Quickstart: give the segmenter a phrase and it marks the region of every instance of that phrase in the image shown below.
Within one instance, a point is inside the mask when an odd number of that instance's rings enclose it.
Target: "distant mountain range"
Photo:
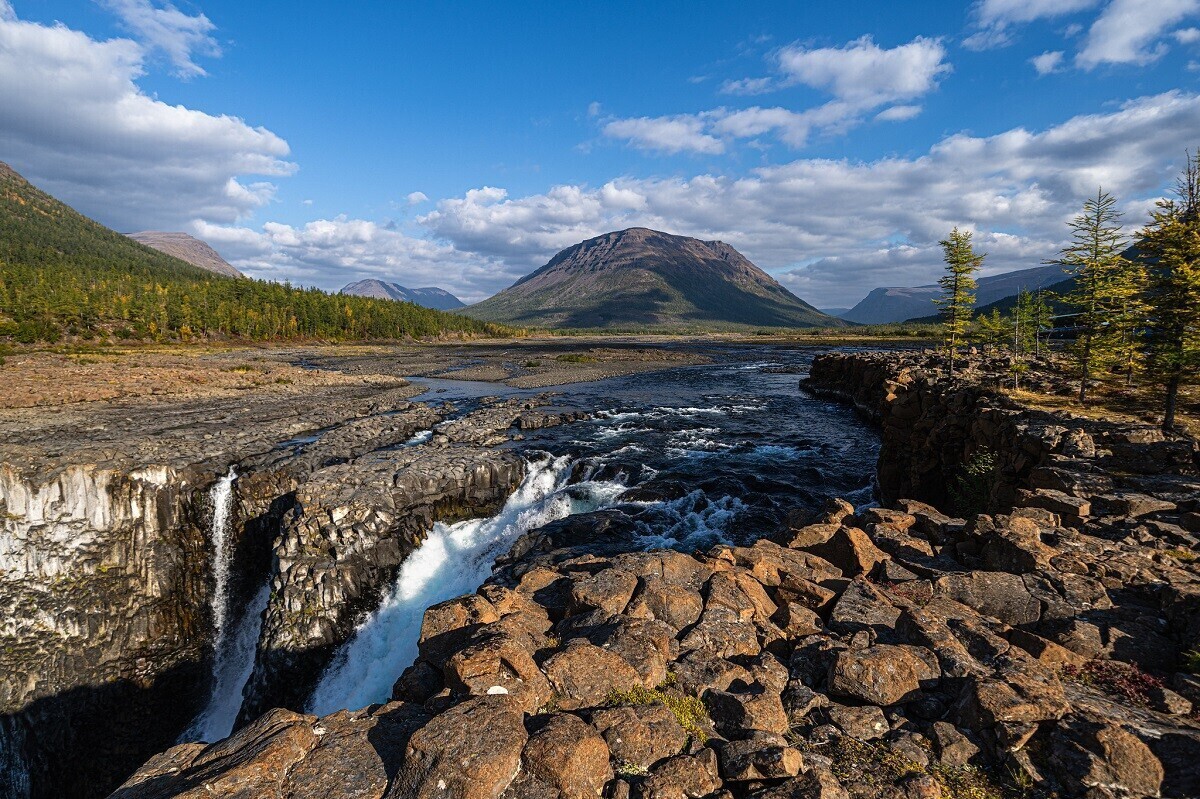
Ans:
[[[539,327],[589,329],[735,329],[778,327],[840,326],[846,324],[799,299],[728,244],[669,234],[644,228],[631,228],[590,239],[559,252],[544,266],[493,297],[464,309],[462,313],[484,320]]]
[[[128,234],[130,238],[154,249],[216,274],[236,278],[245,277],[242,273],[226,261],[207,243],[182,232],[143,231],[136,233]]]
[[[340,290],[341,294],[409,302],[425,307],[440,310],[451,310],[464,307],[466,305],[452,294],[440,288],[432,287],[409,289],[397,283],[373,279],[365,279],[349,283]]]
[[[915,287],[876,288],[851,309],[840,316],[843,320],[867,324],[881,324],[906,321],[936,315],[938,309],[932,302],[943,295],[942,289],[935,284]],[[1029,291],[1047,288],[1066,279],[1063,267],[1056,265],[1046,265],[978,279],[976,307],[985,306],[1008,297],[1013,297],[1023,290]]]

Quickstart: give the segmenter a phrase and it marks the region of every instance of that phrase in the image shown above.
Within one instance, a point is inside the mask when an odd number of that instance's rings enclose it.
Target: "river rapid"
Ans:
[[[815,509],[829,496],[842,496],[859,506],[871,502],[879,435],[847,407],[803,393],[797,386],[816,350],[745,347],[721,351],[720,362],[563,387],[554,405],[579,408],[593,415],[588,421],[532,431],[510,444],[529,461],[528,475],[496,516],[434,527],[425,543],[407,560],[382,604],[360,624],[354,637],[342,647],[315,690],[308,709],[318,715],[386,700],[396,677],[415,659],[422,616],[426,607],[473,590],[491,574],[494,562],[523,534],[569,517],[603,511],[610,521],[615,515],[633,534],[629,540],[635,548],[705,549],[717,543],[747,543],[781,528],[791,510]],[[428,389],[417,401],[449,401],[465,413],[485,397],[537,394],[490,383],[413,378]]]

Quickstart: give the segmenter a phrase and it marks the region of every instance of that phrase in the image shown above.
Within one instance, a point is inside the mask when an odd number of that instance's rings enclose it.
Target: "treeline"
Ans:
[[[342,295],[252,279],[235,279],[219,276],[139,244],[84,217],[5,168],[0,168],[0,336],[22,343],[53,342],[67,336],[89,339],[191,340],[209,338],[235,338],[257,340],[316,339],[349,340],[423,338],[455,333],[492,335],[510,331],[504,327],[406,303]]]
[[[1010,314],[973,315],[975,274],[986,256],[973,250],[970,233],[955,228],[942,244],[947,270],[941,279],[943,328],[952,376],[961,341],[1009,351],[1013,356],[1014,383],[1029,366],[1025,359],[1040,347],[1040,335],[1052,327],[1051,303],[1063,310],[1054,328],[1072,336],[1067,351],[1078,372],[1080,402],[1086,402],[1096,374],[1119,374],[1130,387],[1137,378],[1148,378],[1164,390],[1163,428],[1173,429],[1180,386],[1200,379],[1200,154],[1188,154],[1172,196],[1159,201],[1131,248],[1115,198],[1101,190],[1084,204],[1082,212],[1070,224],[1072,241],[1052,263],[1061,264],[1073,279],[1074,289],[1064,297],[1022,292]]]

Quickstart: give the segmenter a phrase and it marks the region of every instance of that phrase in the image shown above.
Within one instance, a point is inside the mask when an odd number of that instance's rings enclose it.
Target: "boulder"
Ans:
[[[594,711],[591,716],[592,724],[603,736],[615,761],[647,769],[662,759],[679,754],[687,742],[688,736],[672,712],[662,704],[650,704],[605,708]]]
[[[388,799],[497,799],[517,775],[521,765],[521,755],[527,739],[521,708],[512,698],[505,696],[486,696],[468,700],[436,716],[410,738],[403,764],[388,795]]]
[[[741,782],[787,778],[797,776],[804,768],[804,760],[800,751],[790,746],[783,737],[775,734],[756,732],[746,739],[726,742],[719,751],[720,774],[728,782]]]
[[[810,552],[828,561],[848,576],[853,576],[870,573],[878,563],[888,559],[888,555],[878,548],[864,531],[856,527],[842,526],[829,539],[822,543],[804,547]]]
[[[921,677],[928,672],[926,665],[905,647],[877,645],[863,650],[846,650],[838,652],[829,668],[828,685],[831,693],[882,706],[893,705],[916,698],[921,688]]]
[[[567,646],[550,657],[543,665],[543,669],[552,687],[559,697],[559,706],[567,710],[601,705],[611,693],[629,691],[633,686],[642,684],[641,675],[619,655],[579,639],[573,639]]]
[[[563,799],[594,799],[602,794],[605,784],[614,776],[609,761],[609,748],[594,728],[576,716],[566,713],[557,713],[549,718],[544,725],[530,736],[523,750],[522,761],[529,772],[544,782],[557,788]]]

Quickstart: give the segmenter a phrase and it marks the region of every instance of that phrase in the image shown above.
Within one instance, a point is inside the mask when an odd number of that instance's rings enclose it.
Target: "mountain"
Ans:
[[[181,232],[144,231],[136,233],[128,234],[130,238],[154,249],[216,274],[234,278],[245,277],[242,273],[226,261],[207,243]]]
[[[735,329],[742,328],[840,326],[846,323],[824,314],[791,293],[728,244],[674,235],[642,228],[633,228],[593,238],[559,252],[544,266],[489,299],[463,309],[462,313],[484,320],[539,327],[596,329]]]
[[[942,296],[942,290],[937,284],[915,287],[876,288],[840,318],[850,321],[871,324],[882,324],[926,317],[938,312],[932,301]],[[1017,294],[1022,290],[1034,290],[1047,287],[1064,279],[1062,266],[1046,265],[978,279],[976,308]]]
[[[96,223],[34,186],[5,164],[0,163],[0,345],[9,339],[22,343],[59,340],[65,335],[91,339],[150,339],[161,341],[211,338],[260,340],[309,339],[397,339],[431,337],[448,333],[489,334],[508,332],[474,319],[406,304],[352,296],[341,296],[254,279],[231,280],[147,246]]]
[[[440,310],[453,310],[466,306],[457,297],[441,288],[431,287],[408,289],[397,283],[383,281],[376,279],[365,279],[348,284],[340,290],[340,294],[409,302],[425,307]]]

